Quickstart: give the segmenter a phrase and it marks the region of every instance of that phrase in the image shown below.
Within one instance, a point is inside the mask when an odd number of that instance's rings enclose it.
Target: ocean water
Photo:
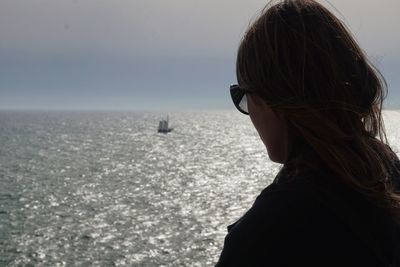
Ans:
[[[170,121],[174,131],[168,134],[159,134],[156,130],[161,114],[154,113],[92,112],[21,112],[1,111],[0,116],[0,266],[213,266],[217,260],[226,234],[226,226],[238,219],[251,205],[260,191],[272,181],[280,166],[269,161],[266,151],[248,117],[233,111],[187,112],[170,113]],[[398,154],[400,150],[400,111],[385,111],[385,118],[389,142]]]

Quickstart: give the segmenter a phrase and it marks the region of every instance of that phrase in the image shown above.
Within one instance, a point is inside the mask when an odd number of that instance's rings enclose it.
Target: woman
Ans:
[[[395,154],[386,143],[381,112],[386,87],[384,79],[368,60],[347,29],[334,15],[320,4],[311,0],[286,0],[266,8],[261,15],[249,28],[240,45],[237,58],[237,76],[239,85],[231,86],[231,95],[235,105],[241,112],[249,115],[267,149],[270,160],[284,164],[273,183],[263,190],[249,211],[238,221],[229,227],[221,255],[217,266],[400,266],[400,250],[399,239],[400,209],[399,162]]]

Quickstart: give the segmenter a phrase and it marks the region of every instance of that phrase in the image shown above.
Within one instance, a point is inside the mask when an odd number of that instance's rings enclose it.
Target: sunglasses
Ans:
[[[247,90],[240,88],[240,86],[236,84],[230,86],[230,92],[232,100],[235,106],[240,112],[244,114],[249,115],[248,108],[247,94],[248,94],[252,93],[248,90]]]

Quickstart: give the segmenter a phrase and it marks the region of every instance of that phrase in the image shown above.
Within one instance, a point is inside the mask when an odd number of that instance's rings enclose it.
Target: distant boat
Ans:
[[[172,131],[174,129],[169,127],[169,118],[167,115],[167,119],[163,119],[159,122],[158,131],[160,133],[167,133]]]

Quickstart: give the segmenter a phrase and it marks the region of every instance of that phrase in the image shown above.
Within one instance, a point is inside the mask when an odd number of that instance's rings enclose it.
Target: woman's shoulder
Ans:
[[[333,204],[325,201],[325,192],[319,189],[319,185],[314,181],[327,178],[318,173],[310,174],[280,177],[262,191],[250,209],[240,220],[230,227],[230,231],[225,240],[224,257],[239,260],[257,259],[271,264],[286,262],[296,264],[291,259],[296,259],[300,262],[309,262],[311,258],[315,260],[322,257],[335,257],[339,260],[348,258],[350,261],[370,250],[364,241],[359,238],[352,228],[346,221],[347,214],[343,217],[336,212],[341,209],[340,203],[335,209],[329,206]],[[372,253],[369,257],[364,257],[369,263],[378,261]],[[293,257],[287,258],[288,253]],[[309,255],[311,250],[313,255]]]
[[[253,206],[254,210],[262,212],[268,212],[272,210],[288,209],[296,211],[300,209],[302,210],[302,214],[306,211],[314,212],[322,207],[321,197],[324,193],[323,188],[329,188],[331,185],[322,181],[327,180],[328,172],[327,174],[312,172],[289,174],[282,172],[280,172],[272,183],[263,190],[257,198]],[[296,212],[291,213],[295,216]]]
[[[308,180],[271,184],[259,195],[251,208],[238,222],[229,227],[229,232],[225,239],[224,249],[221,255],[219,266],[288,266],[302,263],[306,263],[310,266],[316,266],[317,262],[325,258],[338,258],[338,265],[341,260],[349,258],[351,262],[351,255],[346,254],[353,247],[360,251],[359,255],[365,252],[365,248],[352,233],[350,229],[335,216],[333,212],[328,211],[324,205],[307,186]]]
[[[314,181],[322,178],[317,174],[306,173],[308,174],[299,174],[292,176],[281,176],[263,190],[256,199],[249,213],[258,218],[264,224],[273,224],[282,225],[289,224],[291,228],[296,231],[306,231],[310,228],[314,228],[312,224],[327,223],[323,220],[332,221],[331,216],[335,216],[329,210],[324,199],[324,191],[320,189],[320,185]]]
[[[340,221],[345,223],[349,220],[354,220],[357,215],[361,225],[363,219],[368,220],[380,213],[383,217],[384,213],[372,204],[362,193],[351,187],[343,182],[330,172],[325,170],[318,170],[292,174],[279,174],[273,183],[264,189],[257,198],[252,208],[255,213],[267,214],[279,210],[284,209],[290,212],[291,216],[298,218],[307,220],[317,214],[319,219],[332,221],[335,217]],[[314,220],[312,223],[318,220]]]

